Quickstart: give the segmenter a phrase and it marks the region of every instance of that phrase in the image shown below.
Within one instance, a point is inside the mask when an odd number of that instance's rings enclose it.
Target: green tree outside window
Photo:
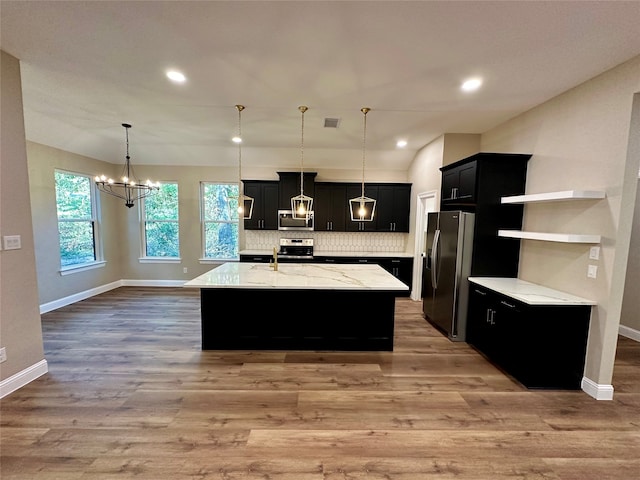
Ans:
[[[202,197],[204,257],[209,259],[228,260],[236,260],[239,256],[239,220],[237,208],[238,184],[202,183]],[[236,207],[232,204],[234,195],[236,199]]]

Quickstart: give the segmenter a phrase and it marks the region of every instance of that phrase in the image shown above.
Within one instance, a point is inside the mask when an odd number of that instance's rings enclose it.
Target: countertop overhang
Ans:
[[[530,305],[596,305],[597,302],[567,293],[515,278],[493,277],[468,277],[469,281],[514,299]]]
[[[278,270],[274,271],[269,263],[229,262],[221,265],[185,283],[183,287],[202,288],[292,289],[353,290],[384,291],[405,291],[410,288],[394,276],[378,265],[368,264],[323,264],[301,263],[278,263]]]

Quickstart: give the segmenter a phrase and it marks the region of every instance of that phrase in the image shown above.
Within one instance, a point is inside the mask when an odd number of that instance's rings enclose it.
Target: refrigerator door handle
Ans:
[[[434,289],[438,288],[437,287],[438,273],[437,275],[438,262],[439,258],[438,251],[440,235],[440,231],[438,228],[435,232],[431,252],[431,270],[432,284]]]

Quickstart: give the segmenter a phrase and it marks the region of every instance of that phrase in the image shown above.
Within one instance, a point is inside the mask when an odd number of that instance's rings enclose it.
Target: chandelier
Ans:
[[[244,219],[251,219],[253,210],[254,200],[252,197],[247,196],[243,193],[242,170],[242,145],[241,112],[246,108],[242,105],[234,105],[238,112],[238,135],[232,139],[233,141],[238,144],[238,196],[229,196],[229,204],[231,208],[237,208],[238,216]]]
[[[364,106],[361,110],[364,119],[363,126],[363,138],[362,161],[362,183],[361,196],[349,200],[349,203],[352,221],[373,221],[376,204],[376,200],[365,196],[365,169],[366,147],[366,123],[367,125],[366,115],[371,109]]]
[[[126,159],[120,181],[116,181],[103,175],[96,176],[94,179],[98,190],[108,194],[125,200],[125,205],[129,208],[133,207],[135,201],[146,197],[159,190],[160,186],[159,182],[154,183],[150,179],[143,183],[135,178],[133,168],[130,162],[128,129],[132,128],[130,124],[124,123],[121,125],[125,128],[126,136]]]
[[[304,182],[304,115],[309,108],[305,106],[299,106],[298,108],[301,113],[301,152],[300,175],[300,194],[291,198],[291,209],[293,218],[304,219],[308,221],[312,213],[313,198],[305,195],[303,186]]]

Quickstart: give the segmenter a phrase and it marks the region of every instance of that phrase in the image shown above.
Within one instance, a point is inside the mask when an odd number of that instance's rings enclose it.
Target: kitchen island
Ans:
[[[184,284],[188,288],[200,288],[201,294],[202,350],[243,350],[296,350],[393,351],[395,300],[397,293],[408,290],[408,286],[378,265],[285,263],[278,265],[277,272],[269,263],[225,263]]]

